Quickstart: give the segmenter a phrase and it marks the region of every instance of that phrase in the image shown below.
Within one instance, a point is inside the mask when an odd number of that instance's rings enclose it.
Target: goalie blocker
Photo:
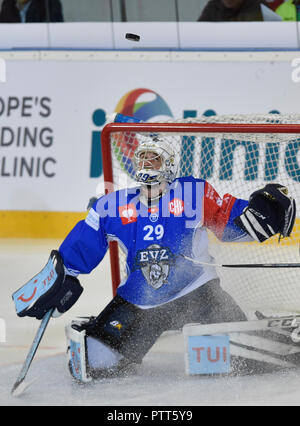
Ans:
[[[300,316],[290,316],[286,317],[267,318],[251,321],[204,325],[198,324],[187,324],[183,329],[185,348],[185,361],[186,373],[190,375],[205,375],[226,374],[235,375],[263,373],[299,367],[300,363]]]

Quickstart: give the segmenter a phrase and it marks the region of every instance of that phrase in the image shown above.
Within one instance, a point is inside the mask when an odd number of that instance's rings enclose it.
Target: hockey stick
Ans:
[[[54,310],[55,309],[50,309],[44,316],[39,327],[25,361],[18,377],[10,393],[14,396],[19,396],[29,387],[32,382],[28,383],[24,381],[36,352],[39,345],[46,329],[50,319]]]
[[[203,262],[181,254],[181,256],[185,258],[185,259],[204,266],[230,268],[300,268],[300,263],[280,263],[276,264],[272,263],[268,264],[266,263],[258,264],[260,263],[246,264],[216,264]]]

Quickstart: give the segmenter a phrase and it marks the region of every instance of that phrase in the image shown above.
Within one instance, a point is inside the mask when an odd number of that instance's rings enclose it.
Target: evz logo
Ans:
[[[136,255],[135,264],[136,268],[141,269],[144,276],[148,284],[152,286],[155,289],[159,289],[163,285],[168,283],[167,278],[168,278],[170,265],[173,261],[174,256],[169,248],[158,246],[160,245],[153,244],[143,250],[139,250]]]

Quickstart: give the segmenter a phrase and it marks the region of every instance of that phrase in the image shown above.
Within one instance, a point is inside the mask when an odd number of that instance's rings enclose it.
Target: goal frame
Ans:
[[[114,187],[113,170],[113,164],[110,144],[111,140],[111,134],[118,132],[134,132],[153,133],[157,132],[170,133],[208,133],[234,133],[283,134],[300,134],[300,124],[265,123],[261,124],[253,123],[198,123],[188,122],[184,123],[168,122],[164,123],[160,122],[152,123],[110,123],[104,126],[101,135],[101,144],[103,163],[103,170],[105,190],[105,194],[112,192]],[[109,243],[109,250],[112,286],[113,293],[114,297],[121,281],[121,277],[119,259],[118,243],[114,241]]]

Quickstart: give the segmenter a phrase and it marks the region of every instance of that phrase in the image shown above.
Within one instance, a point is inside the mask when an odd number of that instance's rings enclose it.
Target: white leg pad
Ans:
[[[72,328],[71,324],[65,327],[65,330],[67,339],[68,351],[68,360],[70,368],[74,377],[78,380],[85,383],[89,382],[93,379],[87,374],[86,351],[86,347],[85,330],[79,331]]]
[[[123,358],[123,356],[105,344],[98,340],[92,337],[87,337],[86,341],[87,347],[88,360],[88,364],[91,368],[96,369],[109,369],[117,366]]]

